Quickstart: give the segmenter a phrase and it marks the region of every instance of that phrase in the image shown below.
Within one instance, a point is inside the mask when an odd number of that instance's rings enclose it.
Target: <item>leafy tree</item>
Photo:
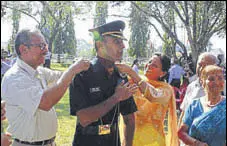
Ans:
[[[74,25],[74,24],[71,12],[69,14],[69,18],[64,21],[68,21],[66,22],[61,22],[66,24],[65,25],[65,26],[60,29],[62,30],[58,32],[54,41],[54,48],[56,48],[52,51],[57,54],[68,54],[75,55],[76,49],[76,43],[77,43],[75,34]]]
[[[73,17],[71,12],[70,11],[69,18],[69,22],[65,24],[67,25],[65,27],[63,30],[64,34],[63,32],[63,39],[64,43],[63,44],[63,48],[64,52],[68,53],[66,54],[76,55],[76,50],[77,42],[75,34],[74,25]]]
[[[153,19],[157,21],[161,26],[163,31],[167,33],[184,51],[184,57],[188,54],[184,43],[178,37],[176,31],[169,26],[169,21],[165,21],[165,17],[167,13],[169,13],[170,8],[174,9],[174,14],[178,18],[177,21],[183,24],[186,30],[189,43],[190,43],[191,51],[193,58],[193,64],[195,65],[199,54],[204,51],[208,43],[210,38],[215,34],[223,34],[226,29],[226,1],[152,1],[148,7],[142,7],[135,2],[130,2],[138,9],[150,17],[150,22],[150,23],[155,29],[162,39],[161,35],[162,36],[158,30],[157,25],[154,25],[151,21]]]
[[[163,36],[164,43],[162,47],[163,53],[167,55],[168,56],[172,57],[177,58],[176,55],[176,50],[175,52],[176,45],[175,41],[165,33]]]
[[[21,16],[20,12],[19,12],[16,10],[15,9],[16,6],[17,8],[17,4],[14,0],[12,3],[13,3],[13,7],[14,9],[12,10],[12,14],[13,28],[11,39],[12,40],[15,40],[16,35],[19,29],[19,24]],[[12,41],[11,45],[12,44],[14,44],[14,41]],[[13,52],[14,48],[13,50],[14,46],[12,49]]]
[[[95,10],[94,21],[93,26],[94,28],[98,26],[102,25],[106,23],[106,21],[108,14],[108,1],[96,1],[95,4]],[[92,52],[87,54],[92,54],[94,56],[96,53],[95,48],[94,48],[90,50]]]
[[[43,32],[48,40],[49,48],[50,51],[58,54],[63,52],[62,49],[63,44],[61,43],[63,42],[62,37],[63,35],[61,34],[63,30],[63,29],[69,20],[69,15],[70,9],[69,7],[71,6],[69,2],[57,1],[51,1],[49,2],[45,1],[41,1],[41,2],[43,5],[43,9],[42,16],[44,16],[45,17],[41,17],[41,22],[44,22],[41,28],[39,29],[44,30],[48,30],[47,32],[43,31]],[[57,48],[52,50],[53,45],[52,45],[53,43],[56,45],[54,46]],[[57,40],[57,42],[55,44],[54,42],[55,41],[56,38]]]
[[[1,19],[2,19],[6,18],[4,19],[11,18],[12,16],[12,10],[14,10],[20,12],[20,13],[28,16],[37,22],[37,24],[40,24],[39,20],[36,17],[38,13],[39,15],[39,9],[35,10],[34,11],[35,6],[36,8],[39,7],[39,2],[35,1],[1,1]],[[15,5],[17,6],[14,6]]]
[[[75,54],[76,45],[76,41],[75,36],[73,36],[74,31],[73,28],[73,21],[74,17],[79,17],[80,14],[85,14],[89,12],[91,5],[92,2],[87,2],[57,1],[32,1],[34,2],[26,1],[19,1],[15,2],[17,5],[17,7],[13,7],[12,2],[5,1],[1,1],[1,19],[6,16],[8,17],[13,15],[8,12],[9,9],[14,10],[20,13],[20,14],[24,14],[30,17],[36,21],[37,23],[37,28],[39,28],[42,32],[47,40],[49,44],[49,49],[52,53],[52,47],[54,47],[54,43],[52,42],[56,41],[56,38],[59,32],[65,30],[67,35],[62,35],[63,37],[67,36],[71,38],[70,39],[64,42],[68,44],[68,42],[73,42],[67,46],[67,44],[65,48],[69,48],[63,51],[66,52]],[[40,16],[40,20],[38,20],[36,16]],[[71,48],[73,50],[68,50]],[[69,38],[64,38],[67,39]]]
[[[4,6],[7,1],[1,1],[1,18],[3,18],[6,14],[6,8],[4,8],[3,4]]]
[[[226,2],[224,1],[182,1],[184,2],[178,1],[180,2],[170,2],[170,4],[174,9],[178,15],[180,19],[184,25],[186,29],[188,38],[192,52],[193,60],[194,65],[195,65],[198,58],[198,54],[205,51],[210,39],[214,34],[218,34],[226,30]]]
[[[133,5],[147,17],[147,19],[146,23],[147,23],[154,28],[160,38],[163,42],[164,43],[163,48],[164,53],[165,53],[168,55],[174,56],[175,54],[175,49],[176,43],[181,44],[181,43],[178,38],[176,31],[176,23],[175,14],[173,10],[168,4],[166,1],[154,1],[150,2],[146,2],[148,3],[146,5],[142,7],[135,2],[131,2],[132,4]],[[176,38],[174,39],[173,40],[173,35]],[[184,49],[186,53],[186,49],[184,47]]]
[[[147,19],[143,13],[137,9],[136,9],[134,5],[131,5],[131,9],[129,25],[130,25],[132,34],[131,35],[129,42],[129,48],[128,52],[130,56],[133,56],[137,58],[140,57],[146,57],[147,51],[147,42],[149,39],[149,35],[150,31],[149,30],[149,25],[146,23]],[[140,2],[141,5],[146,5],[146,2]]]
[[[16,35],[17,34],[19,29],[19,25],[21,17],[22,12],[26,14],[30,13],[31,11],[30,6],[31,6],[29,2],[25,2],[11,1],[1,1],[1,19],[7,19],[2,17],[5,17],[10,18],[12,22],[12,26],[13,24],[11,39],[10,37],[8,48],[10,52],[14,52],[14,42]]]
[[[163,43],[164,41],[163,50],[164,54],[166,54],[168,56],[176,58],[176,41],[172,38],[171,37],[169,34],[170,33],[165,32],[163,36]],[[169,7],[167,6],[169,5],[165,6],[166,12],[169,12],[164,15],[164,19],[170,30],[177,36],[176,29],[176,24],[175,13],[173,9],[171,8],[173,7]],[[186,49],[185,52],[187,53]]]
[[[94,24],[94,28],[95,27],[102,25],[106,23],[106,19],[108,15],[108,1],[96,1],[95,10]]]

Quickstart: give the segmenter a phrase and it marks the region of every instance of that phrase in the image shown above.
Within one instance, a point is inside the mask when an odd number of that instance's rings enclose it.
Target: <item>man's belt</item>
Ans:
[[[94,126],[90,126],[82,127],[81,125],[77,125],[77,133],[79,133],[83,135],[103,135],[112,133],[116,131],[118,127],[117,128],[117,123],[114,123],[114,124],[110,126],[110,124],[100,125]]]
[[[52,138],[47,140],[41,141],[32,142],[22,141],[18,139],[13,139],[19,143],[23,144],[32,145],[44,145],[51,144],[53,141],[54,143],[55,137]]]

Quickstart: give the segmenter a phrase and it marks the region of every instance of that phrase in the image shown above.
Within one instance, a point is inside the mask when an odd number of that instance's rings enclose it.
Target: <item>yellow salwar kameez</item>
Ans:
[[[178,146],[179,144],[177,133],[177,126],[176,105],[174,93],[172,87],[168,84],[164,82],[156,81],[148,81],[148,83],[149,83],[157,89],[157,88],[163,91],[163,96],[165,96],[166,97],[162,100],[158,100],[153,97],[152,96],[148,87],[145,91],[144,96],[140,93],[139,92],[134,95],[134,98],[137,105],[138,110],[135,115],[135,131],[134,135],[133,146]],[[169,134],[165,135],[164,130],[164,121],[167,111],[168,113],[168,133]],[[123,132],[122,129],[121,132]]]

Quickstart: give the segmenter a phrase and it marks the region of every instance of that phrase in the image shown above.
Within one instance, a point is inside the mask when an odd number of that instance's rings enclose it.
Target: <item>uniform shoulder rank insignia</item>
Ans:
[[[99,92],[100,90],[101,92],[100,87],[93,87],[95,88],[90,88],[90,93]]]

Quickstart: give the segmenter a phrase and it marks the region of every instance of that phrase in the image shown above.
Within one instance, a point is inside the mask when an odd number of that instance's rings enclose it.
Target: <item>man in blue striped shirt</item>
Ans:
[[[180,81],[181,77],[185,74],[184,68],[179,65],[178,60],[175,59],[174,61],[174,65],[169,69],[169,76],[168,83],[172,85],[173,86],[177,87],[178,89],[180,86]]]

